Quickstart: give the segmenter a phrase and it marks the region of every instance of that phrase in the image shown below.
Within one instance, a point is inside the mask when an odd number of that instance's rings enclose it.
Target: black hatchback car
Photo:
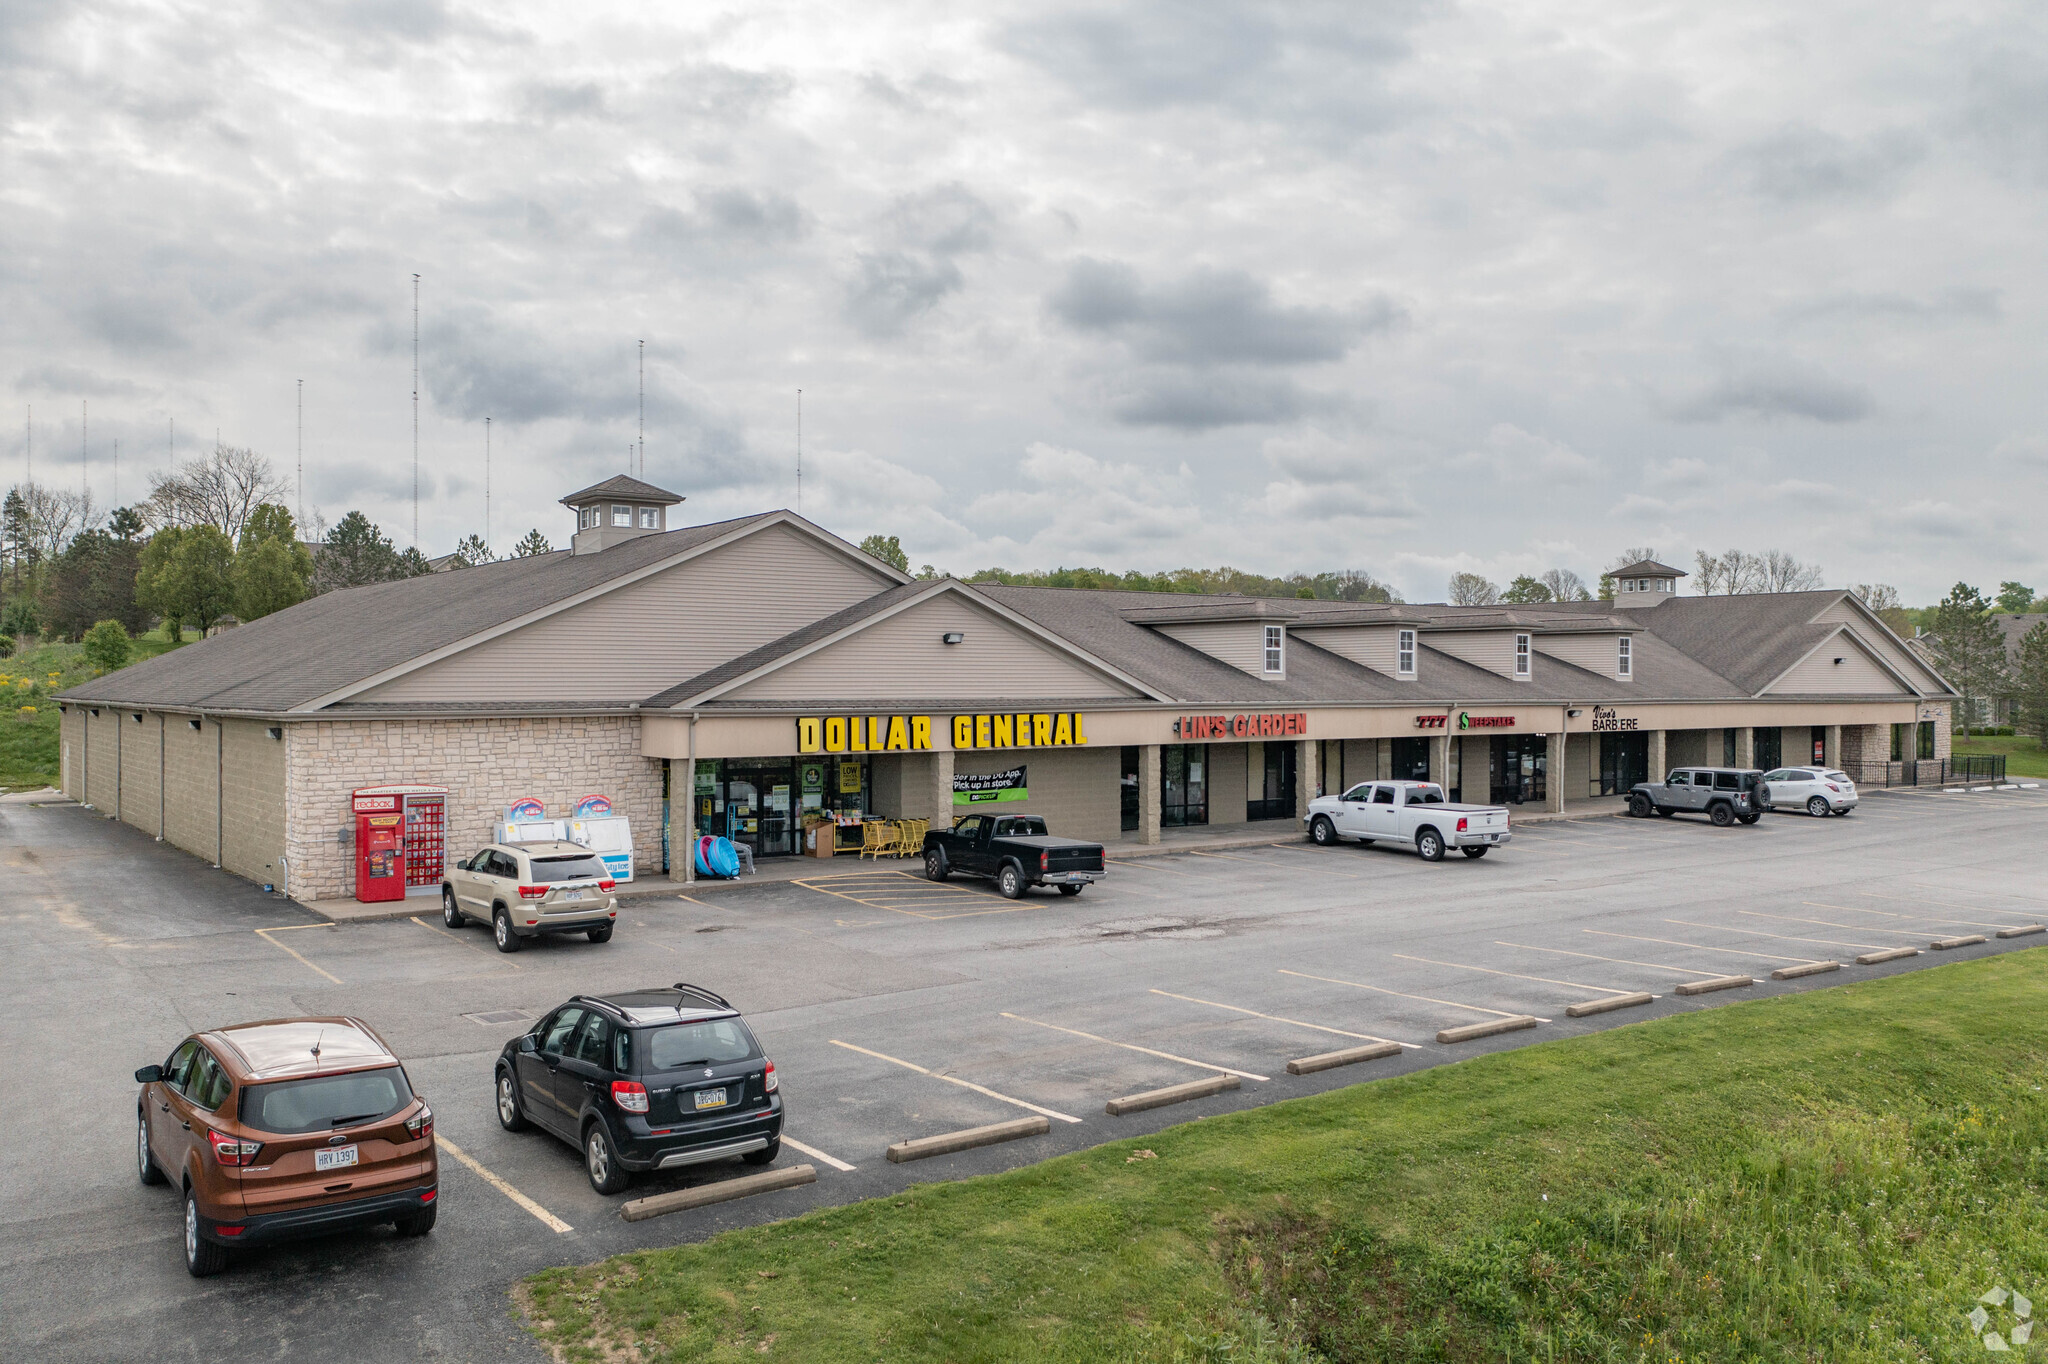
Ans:
[[[572,998],[506,1044],[495,1066],[496,1109],[502,1125],[513,1132],[535,1125],[579,1147],[592,1187],[606,1195],[626,1189],[633,1174],[737,1157],[757,1166],[772,1162],[779,1152],[784,1110],[776,1070],[737,1011],[722,997],[694,985],[679,983],[671,987]]]

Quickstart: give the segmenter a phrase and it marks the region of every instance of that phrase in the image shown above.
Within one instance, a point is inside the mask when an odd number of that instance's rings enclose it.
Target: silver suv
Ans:
[[[584,932],[594,944],[610,940],[616,921],[615,881],[597,854],[571,842],[550,841],[513,845],[489,844],[470,858],[447,867],[442,890],[444,921],[452,929],[474,919],[491,924],[498,951],[518,952],[527,938],[549,933]]]
[[[1639,819],[1655,814],[1667,817],[1679,812],[1706,813],[1715,825],[1724,827],[1736,822],[1752,826],[1772,804],[1762,771],[1704,767],[1674,768],[1663,782],[1643,782],[1630,789],[1628,812]]]

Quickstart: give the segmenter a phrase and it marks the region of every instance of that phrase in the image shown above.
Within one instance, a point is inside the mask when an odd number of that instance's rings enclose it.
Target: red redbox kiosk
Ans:
[[[416,784],[400,784],[358,789],[352,795],[356,856],[356,900],[366,903],[401,900],[416,887],[430,893],[439,887],[445,863],[444,819],[446,788]]]

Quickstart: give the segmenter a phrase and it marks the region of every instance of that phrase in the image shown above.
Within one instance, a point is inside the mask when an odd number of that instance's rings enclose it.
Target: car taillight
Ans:
[[[1828,789],[1839,793],[1842,789],[1842,788],[1832,783],[1827,783]]]
[[[645,1115],[649,1110],[649,1098],[646,1088],[638,1082],[626,1081],[613,1081],[611,1088],[612,1097],[615,1103],[622,1111]]]
[[[432,1136],[434,1122],[432,1110],[423,1100],[420,1112],[405,1121],[405,1126],[411,1138],[418,1139]]]
[[[612,879],[603,879],[597,883],[600,890],[606,892],[610,892],[614,890],[616,885],[616,881]]]
[[[1468,832],[1468,819],[1465,817],[1459,817],[1456,828],[1458,833]]]
[[[548,893],[549,888],[545,886],[527,886],[523,885],[517,888],[519,897],[524,900],[536,900],[543,899]]]
[[[779,1081],[774,1063],[770,1061],[766,1064],[765,1077],[765,1093],[776,1093],[779,1088]]]
[[[261,1143],[240,1140],[209,1128],[208,1138],[218,1164],[229,1167],[238,1167],[252,1165],[262,1147]]]
[[[1044,871],[1049,869],[1049,851],[1042,850],[1040,856],[1040,870]]]

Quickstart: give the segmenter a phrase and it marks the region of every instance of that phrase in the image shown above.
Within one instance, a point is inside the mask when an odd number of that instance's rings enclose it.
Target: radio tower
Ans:
[[[639,357],[638,438],[637,442],[639,475],[643,480],[645,475],[644,456],[644,352],[645,342],[642,338],[638,343]]]
[[[412,538],[415,548],[419,545],[419,348],[418,304],[420,276],[416,272],[413,277],[413,384],[412,391],[413,483],[412,489],[413,511]]]
[[[489,545],[491,537],[491,419],[488,415],[486,421],[486,523],[485,544]]]
[[[303,490],[303,378],[297,380],[297,438],[295,488],[298,524],[302,534],[305,521]]]
[[[87,465],[87,457],[89,404],[83,399],[81,405],[81,497],[89,496]]]
[[[796,471],[797,513],[802,516],[802,462],[801,389],[797,388],[796,393]]]

